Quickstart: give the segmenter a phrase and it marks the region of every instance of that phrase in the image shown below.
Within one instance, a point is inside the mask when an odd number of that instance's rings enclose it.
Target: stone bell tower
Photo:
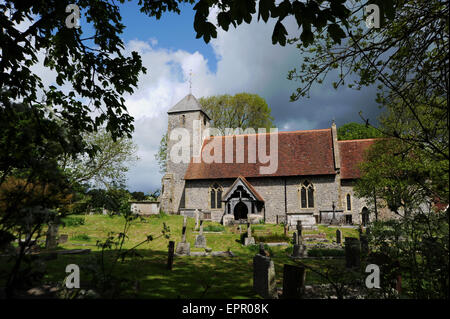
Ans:
[[[201,147],[203,133],[210,125],[210,118],[202,109],[200,104],[192,94],[188,94],[167,112],[168,113],[167,166],[166,174],[162,177],[162,193],[160,199],[160,206],[162,211],[171,214],[177,214],[180,208],[184,208],[184,196],[185,182],[184,177],[190,161],[196,150],[194,147],[195,143]],[[188,134],[180,139],[189,139],[189,156],[187,161],[173,161],[171,157],[171,151],[180,141],[176,139],[181,137],[176,135],[179,132],[184,132]],[[171,140],[171,133],[173,138]]]

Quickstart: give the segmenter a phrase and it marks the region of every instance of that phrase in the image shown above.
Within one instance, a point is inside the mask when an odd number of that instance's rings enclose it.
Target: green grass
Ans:
[[[205,233],[207,245],[215,251],[231,250],[237,257],[175,257],[172,271],[166,270],[168,240],[179,242],[181,238],[183,216],[161,214],[134,221],[129,230],[125,248],[130,248],[143,241],[149,235],[153,235],[156,239],[139,247],[138,252],[141,257],[126,258],[124,262],[118,262],[116,270],[117,274],[126,278],[140,282],[140,291],[127,291],[125,297],[156,298],[259,298],[252,290],[253,260],[257,247],[245,247],[239,243],[240,234],[232,227],[225,227],[215,222],[204,222],[204,231],[208,227],[225,229],[220,233]],[[116,234],[123,231],[124,221],[122,216],[88,215],[83,217],[86,223],[63,227],[60,232],[68,235],[69,241],[60,245],[60,249],[80,249],[79,242],[90,242],[91,255],[59,255],[57,259],[46,262],[47,272],[44,282],[60,282],[66,277],[65,266],[72,263],[80,265],[81,275],[81,286],[91,283],[93,260],[101,255],[101,249],[93,244],[98,240],[104,240],[110,231]],[[283,264],[296,264],[289,257],[289,247],[267,247],[275,264],[277,285],[282,286]],[[283,235],[284,231],[282,225],[262,224],[253,226],[257,236],[265,234]],[[341,267],[344,260],[303,260],[310,265],[315,265],[323,269]],[[194,232],[195,220],[188,217],[186,239],[191,245],[191,251],[204,251],[204,249],[194,247],[195,237],[198,233]],[[6,257],[0,257],[0,273],[7,274],[11,264]],[[308,270],[306,284],[322,283],[322,278]],[[170,238],[158,237],[162,229],[163,221],[170,229]],[[320,230],[331,234],[333,230],[327,230],[320,226]],[[0,280],[0,286],[4,285],[5,275]],[[107,258],[116,251],[106,253]],[[291,231],[287,237],[293,236]],[[349,230],[344,229],[344,234]],[[247,231],[243,226],[243,232]]]

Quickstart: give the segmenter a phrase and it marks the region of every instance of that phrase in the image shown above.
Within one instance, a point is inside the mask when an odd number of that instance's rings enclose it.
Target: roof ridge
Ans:
[[[338,142],[351,142],[366,141],[371,141],[383,139],[384,138],[368,138],[364,139],[360,139],[344,140],[338,140]]]
[[[286,131],[268,132],[260,133],[256,133],[240,134],[226,135],[210,136],[208,139],[211,137],[222,137],[220,138],[235,136],[249,136],[267,134],[281,134],[279,133],[285,134],[302,133],[319,132],[330,131],[331,129],[332,128],[328,128],[326,129],[320,129],[306,130]]]

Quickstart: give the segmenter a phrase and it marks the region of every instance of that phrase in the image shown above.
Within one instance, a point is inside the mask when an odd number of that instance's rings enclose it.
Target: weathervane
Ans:
[[[189,78],[189,94],[192,94],[192,69],[190,69]]]

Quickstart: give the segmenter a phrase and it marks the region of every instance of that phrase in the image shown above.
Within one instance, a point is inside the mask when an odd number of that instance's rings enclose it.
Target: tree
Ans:
[[[266,102],[263,98],[255,94],[244,93],[240,93],[233,96],[227,95],[221,95],[208,97],[199,99],[202,108],[210,117],[213,123],[213,127],[219,130],[222,135],[227,135],[226,128],[239,128],[244,130],[252,127],[256,131],[260,128],[268,129],[273,127],[271,111]],[[162,137],[158,151],[155,156],[160,168],[161,173],[166,172],[167,164],[167,133]]]
[[[144,192],[136,191],[137,192],[132,192],[131,195],[134,200],[139,201],[143,201],[147,199],[147,197]]]
[[[437,143],[435,132],[442,131],[442,126],[448,133],[448,121],[441,121],[448,118],[448,107],[447,103],[449,70],[449,61],[447,52],[448,42],[448,20],[449,6],[448,2],[439,0],[400,0],[396,1],[373,1],[380,6],[381,18],[380,28],[365,28],[359,14],[369,2],[365,1],[353,1],[352,14],[345,22],[339,22],[348,35],[344,43],[336,44],[333,38],[324,33],[317,33],[313,46],[306,46],[300,39],[294,38],[289,41],[296,44],[301,53],[305,56],[303,64],[290,72],[288,78],[294,80],[299,80],[302,84],[290,98],[294,100],[307,95],[313,83],[322,83],[328,74],[333,74],[339,79],[333,83],[335,88],[344,85],[358,89],[365,86],[378,85],[377,101],[383,109],[396,104],[401,119],[404,113],[409,113],[408,118],[417,123],[415,134],[400,134],[400,131],[383,131],[384,135],[402,139],[412,145],[421,145],[428,151],[430,156],[439,156],[448,159],[448,143]],[[435,119],[435,127],[427,127],[422,121],[423,114],[438,115]],[[369,126],[369,119],[365,119]]]
[[[382,137],[382,134],[377,128],[358,123],[352,122],[340,126],[337,130],[339,140],[347,140],[360,139],[377,138]]]
[[[226,133],[225,128],[240,128],[244,130],[248,128],[252,128],[256,131],[260,128],[264,128],[268,129],[273,127],[273,118],[271,115],[271,110],[264,99],[256,94],[240,93],[233,96],[227,95],[222,95],[207,97],[203,97],[198,100],[202,107],[202,108],[210,117],[213,122],[213,127],[218,129],[222,134]]]
[[[88,149],[95,149],[94,155],[87,153],[78,155],[77,158],[71,158],[67,153],[60,161],[61,165],[72,182],[82,184],[80,183],[94,182],[95,185],[109,188],[114,184],[121,184],[125,183],[126,178],[125,174],[128,170],[128,166],[139,159],[136,154],[137,150],[137,146],[130,138],[124,137],[120,137],[114,140],[111,134],[102,127],[99,131],[82,135]]]

